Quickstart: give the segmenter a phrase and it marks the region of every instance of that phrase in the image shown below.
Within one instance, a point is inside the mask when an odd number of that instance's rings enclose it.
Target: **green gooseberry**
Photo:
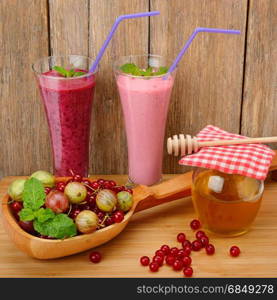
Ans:
[[[64,193],[69,199],[70,203],[77,204],[78,204],[84,201],[87,195],[87,190],[85,186],[82,183],[78,182],[71,182],[67,184],[65,188]]]
[[[117,194],[117,201],[118,199],[117,205],[119,209],[124,211],[125,212],[130,210],[133,204],[133,195],[126,191],[122,191],[118,193]]]
[[[26,181],[25,179],[17,179],[10,184],[8,189],[8,193],[11,199],[17,201],[23,201],[22,198],[23,191],[24,189],[24,185]]]
[[[38,179],[44,186],[45,187],[50,187],[50,188],[54,187],[55,183],[55,177],[50,173],[46,171],[40,170],[35,172],[29,177]]]

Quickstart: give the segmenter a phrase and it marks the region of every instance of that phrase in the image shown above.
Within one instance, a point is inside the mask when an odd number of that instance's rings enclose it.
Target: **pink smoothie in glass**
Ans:
[[[91,113],[95,82],[95,75],[91,74],[86,76],[70,78],[61,77],[57,72],[52,70],[44,73],[39,76],[39,85],[43,101],[47,116],[48,123],[50,130],[54,161],[55,171],[55,176],[67,176],[71,175],[71,170],[76,174],[83,176],[88,176],[89,150],[89,140]]]
[[[128,145],[128,153],[129,177],[132,182],[139,184],[151,185],[160,181],[162,174],[163,146],[166,121],[171,92],[174,83],[174,79],[170,74],[165,80],[161,77],[152,77],[144,78],[121,74],[117,76],[117,84],[123,109]]]

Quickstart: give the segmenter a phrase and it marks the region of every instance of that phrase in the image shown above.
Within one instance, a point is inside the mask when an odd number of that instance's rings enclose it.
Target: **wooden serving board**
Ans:
[[[88,258],[90,251],[59,259],[47,260],[38,260],[28,256],[16,248],[7,235],[0,221],[0,277],[182,277],[182,273],[173,271],[170,267],[165,265],[156,273],[150,273],[147,267],[142,267],[139,262],[140,256],[145,255],[152,257],[155,251],[163,244],[168,244],[172,247],[181,245],[176,241],[176,235],[180,232],[185,232],[189,239],[193,239],[193,233],[189,226],[189,222],[195,217],[191,199],[185,198],[137,213],[121,234],[106,244],[96,249],[102,253],[104,259],[98,264],[92,264]],[[210,239],[216,248],[216,254],[208,257],[203,250],[192,254],[192,266],[194,270],[194,277],[277,277],[277,182],[267,180],[264,196],[261,208],[254,225],[248,233],[242,236],[233,238],[224,238],[210,235]],[[0,200],[6,192],[8,185],[18,177],[6,177],[0,181]],[[242,252],[238,258],[231,258],[227,252],[232,245],[238,245]],[[128,178],[124,175],[98,175],[103,178],[112,178],[118,182],[124,184]],[[164,179],[168,179],[174,175],[165,175]]]

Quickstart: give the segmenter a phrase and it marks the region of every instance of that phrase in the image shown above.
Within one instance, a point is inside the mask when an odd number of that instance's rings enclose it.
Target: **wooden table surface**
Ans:
[[[147,267],[142,267],[139,263],[140,256],[145,255],[151,256],[163,243],[172,246],[178,246],[176,235],[180,232],[185,232],[189,239],[193,239],[193,233],[188,224],[195,216],[190,197],[137,213],[124,231],[110,242],[95,249],[102,253],[104,259],[98,264],[92,264],[88,259],[89,251],[60,259],[48,260],[39,260],[31,258],[17,249],[9,239],[0,221],[0,277],[182,277],[182,273],[173,271],[170,267],[165,265],[156,273],[149,272]],[[267,182],[261,208],[254,225],[248,233],[242,236],[233,238],[224,238],[210,235],[210,239],[217,249],[214,256],[207,256],[203,250],[192,254],[192,266],[194,270],[194,277],[277,277],[277,182]],[[4,195],[9,184],[16,177],[6,177],[0,181],[0,199]],[[233,258],[228,255],[228,251],[231,245],[238,245],[242,251],[239,257]],[[121,183],[125,182],[127,176],[119,175],[100,176],[106,178],[112,178]],[[166,179],[173,175],[165,175]]]

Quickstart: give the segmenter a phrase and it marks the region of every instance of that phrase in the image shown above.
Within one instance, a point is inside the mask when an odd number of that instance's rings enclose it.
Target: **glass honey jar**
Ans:
[[[192,196],[193,204],[199,219],[206,230],[224,236],[235,236],[243,234],[248,231],[258,212],[261,204],[264,188],[264,182],[256,179],[236,174],[228,174],[215,170],[198,168],[193,172]]]

